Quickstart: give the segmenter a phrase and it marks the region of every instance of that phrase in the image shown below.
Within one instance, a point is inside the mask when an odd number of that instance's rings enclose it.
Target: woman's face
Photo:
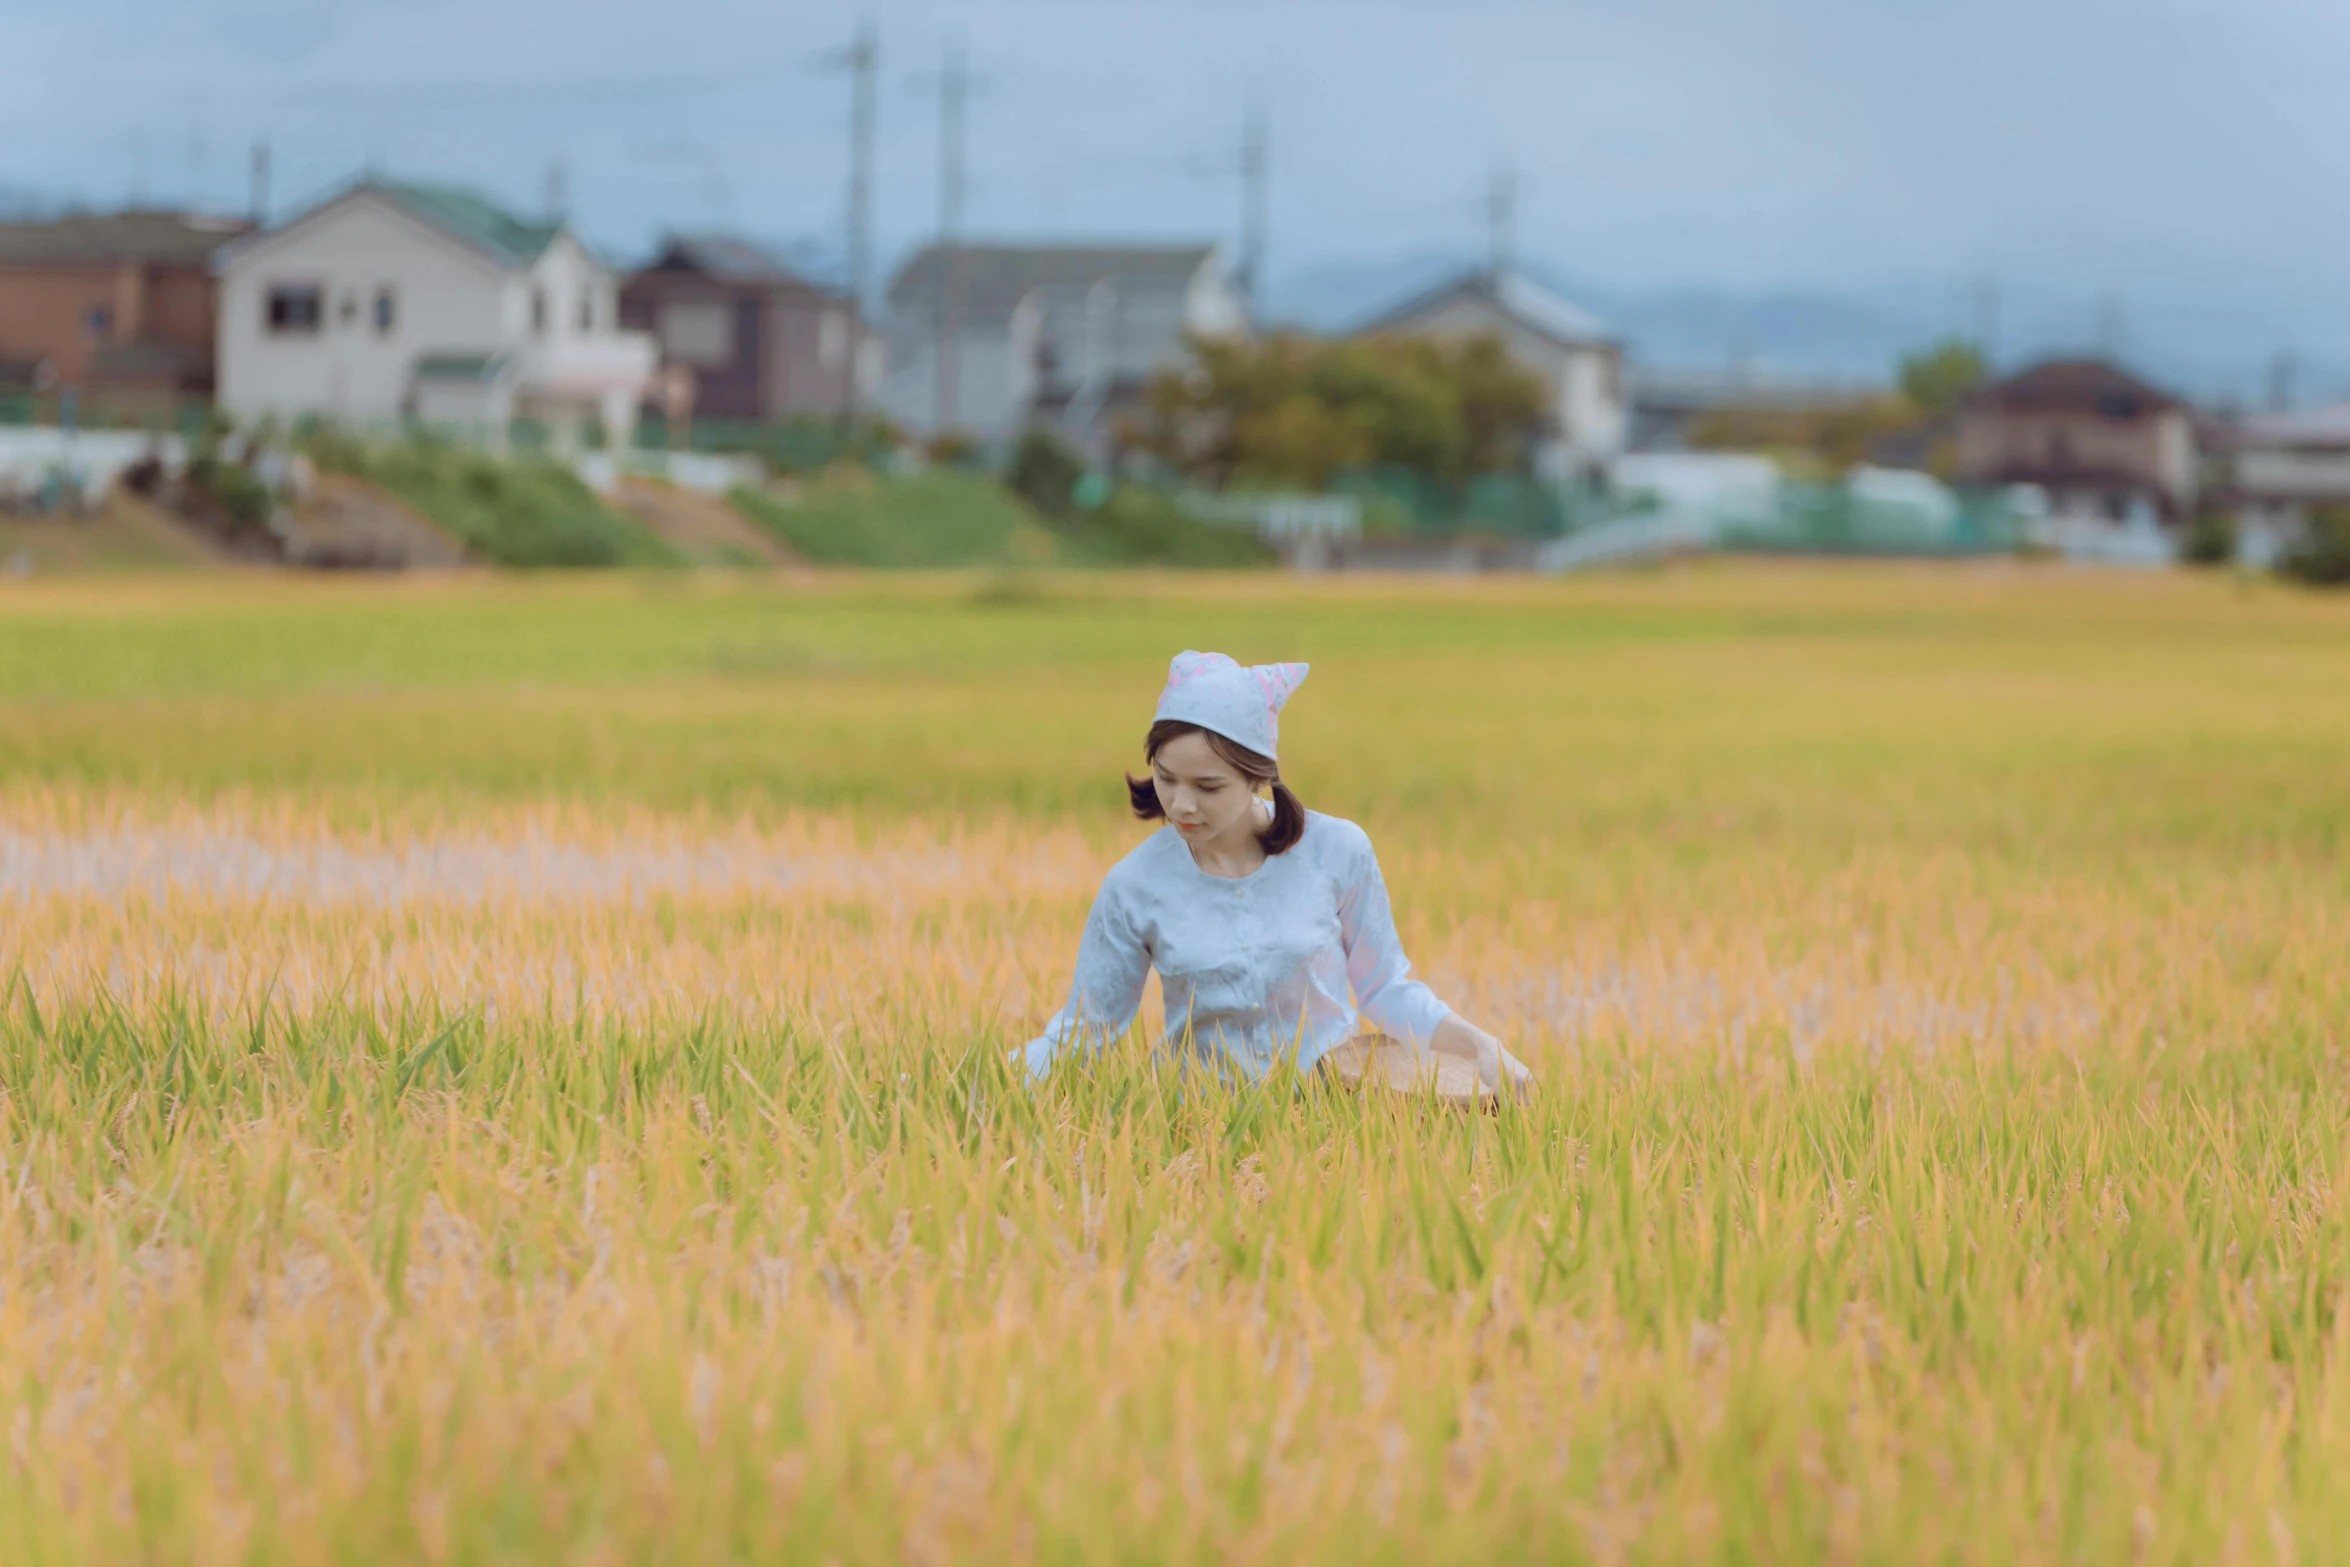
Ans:
[[[1197,732],[1183,734],[1160,747],[1152,770],[1158,799],[1168,821],[1192,844],[1220,841],[1237,832],[1254,832],[1254,794],[1247,780],[1217,754],[1205,735]]]

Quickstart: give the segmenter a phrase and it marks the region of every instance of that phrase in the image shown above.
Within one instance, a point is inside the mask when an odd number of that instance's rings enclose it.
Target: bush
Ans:
[[[1073,508],[1075,490],[1087,467],[1082,457],[1052,431],[1038,428],[1025,431],[1016,445],[1006,479],[1009,489],[1049,518],[1065,518]]]
[[[2350,506],[2327,504],[2311,508],[2300,539],[2278,559],[2278,570],[2287,576],[2315,586],[2350,586]]]
[[[367,449],[363,441],[336,425],[324,421],[308,420],[296,426],[293,444],[322,472],[341,472],[364,478],[367,472]]]
[[[2180,558],[2183,563],[2196,566],[2224,566],[2235,560],[2238,544],[2236,523],[2232,515],[2219,510],[2206,510],[2189,519],[2181,538]]]
[[[184,475],[187,488],[220,517],[223,530],[232,537],[265,532],[274,507],[274,498],[264,483],[250,468],[207,452],[190,458]]]
[[[368,479],[424,514],[482,558],[499,565],[524,568],[676,565],[681,557],[645,526],[607,506],[570,470],[544,461],[510,461],[421,440],[370,453],[364,470]]]

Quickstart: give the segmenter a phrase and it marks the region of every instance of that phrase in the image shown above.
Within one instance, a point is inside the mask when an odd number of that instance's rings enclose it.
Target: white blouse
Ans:
[[[1358,1015],[1391,1037],[1425,1043],[1450,1010],[1426,985],[1410,978],[1373,848],[1364,830],[1349,821],[1309,811],[1300,842],[1243,878],[1222,878],[1202,871],[1176,828],[1162,826],[1107,873],[1085,926],[1068,1003],[1023,1053],[1031,1073],[1041,1074],[1067,1053],[1096,1049],[1131,1026],[1151,967],[1161,973],[1167,1025],[1163,1046],[1234,1066],[1251,1079],[1261,1078],[1280,1060],[1293,1057],[1302,1072],[1358,1030]]]

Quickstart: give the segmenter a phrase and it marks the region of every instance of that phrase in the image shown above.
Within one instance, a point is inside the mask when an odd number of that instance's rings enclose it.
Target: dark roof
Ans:
[[[814,287],[754,241],[737,236],[709,233],[665,235],[659,255],[645,270],[684,270],[696,272],[715,281],[747,285],[769,284],[810,288]]]
[[[1560,346],[1612,343],[1612,331],[1596,317],[1521,273],[1511,272],[1497,276],[1483,269],[1451,277],[1374,315],[1357,329],[1364,333],[1411,330],[1411,320],[1459,297],[1483,302],[1521,328]]]
[[[215,249],[245,232],[249,226],[241,220],[167,211],[128,211],[109,214],[86,214],[39,221],[0,223],[0,265],[118,265],[129,263],[203,265]]]
[[[1034,289],[1043,286],[1081,287],[1112,279],[1179,284],[1189,279],[1214,253],[1214,245],[1204,243],[1164,247],[968,245],[961,247],[962,308],[979,313],[1009,312]],[[901,266],[889,286],[889,299],[896,304],[936,293],[950,253],[934,243],[921,249]]]
[[[2178,398],[2113,365],[2094,359],[2048,360],[2014,377],[1986,386],[1969,400],[1971,406],[2014,412],[2088,412],[2114,418],[2126,418],[2186,407]]]

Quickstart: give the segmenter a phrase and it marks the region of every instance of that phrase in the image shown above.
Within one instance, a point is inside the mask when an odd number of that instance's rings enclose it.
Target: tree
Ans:
[[[1079,480],[1087,468],[1084,459],[1053,432],[1040,427],[1026,430],[1016,444],[1006,477],[1008,487],[1047,517],[1063,517],[1070,512]]]
[[[1523,469],[1547,409],[1547,389],[1491,336],[1463,341],[1386,336],[1333,342],[1280,333],[1258,341],[1195,337],[1189,366],[1154,378],[1140,425],[1129,432],[1136,444],[1185,476],[1211,484],[1250,483],[1323,487],[1344,468],[1394,463],[1450,480]]]
[[[2350,586],[2350,507],[2337,502],[2310,507],[2300,539],[2280,557],[2277,564],[2280,571],[2307,584],[2333,587]]]
[[[1988,365],[1979,347],[1970,340],[1952,337],[1924,351],[1903,357],[1897,375],[1902,392],[1920,412],[1932,417],[1946,413],[1989,378]]]

